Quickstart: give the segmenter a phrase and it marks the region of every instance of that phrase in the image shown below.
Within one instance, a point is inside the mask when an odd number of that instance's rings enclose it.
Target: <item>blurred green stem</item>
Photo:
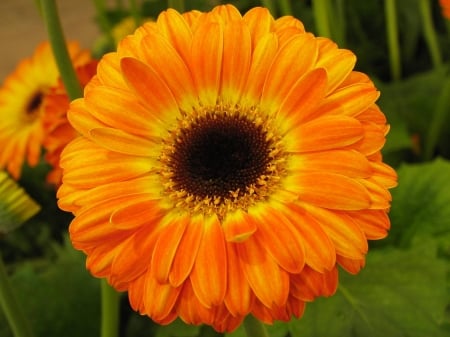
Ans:
[[[397,19],[396,0],[385,0],[384,3],[385,7],[386,25],[387,25],[386,29],[388,45],[391,76],[394,81],[401,79],[401,64],[399,43],[398,36],[398,24]]]
[[[5,266],[2,258],[0,254],[0,305],[4,312],[7,320],[15,337],[32,337],[33,333],[30,326],[23,313],[20,306],[15,297],[9,280],[7,275]]]
[[[252,315],[248,315],[244,320],[244,326],[246,333],[248,337],[269,337],[269,336],[265,327],[264,324],[253,316]]]
[[[424,149],[424,160],[432,160],[436,146],[443,131],[448,125],[446,122],[450,109],[450,76],[447,76],[446,82],[444,84],[439,97],[437,101],[436,106],[434,113],[433,118],[428,129],[428,133],[425,140]]]
[[[168,7],[176,10],[181,13],[185,11],[185,5],[184,0],[168,0]]]
[[[61,25],[56,5],[55,0],[41,0],[40,6],[50,42],[58,69],[68,95],[71,100],[82,96],[83,92],[75,71],[70,57],[68,51]]]
[[[293,13],[292,9],[291,2],[290,0],[280,0],[279,3],[281,14],[282,15],[292,15]]]
[[[431,5],[429,0],[419,0],[419,10],[421,14],[422,18],[422,24],[424,36],[434,67],[437,68],[442,65],[442,59],[436,32],[434,27],[432,15],[431,10]]]
[[[119,322],[120,294],[106,282],[106,280],[102,279],[101,283],[101,337],[119,337]]]
[[[267,8],[273,16],[277,16],[277,12],[276,7],[274,1],[270,0],[261,0],[262,6]]]
[[[331,38],[331,33],[329,17],[329,7],[330,5],[329,0],[312,0],[312,6],[316,29],[319,36]]]

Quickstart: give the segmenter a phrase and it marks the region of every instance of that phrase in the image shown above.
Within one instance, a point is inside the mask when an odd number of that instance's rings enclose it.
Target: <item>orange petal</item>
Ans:
[[[123,131],[121,129],[107,128],[97,128],[89,130],[90,137],[99,145],[112,151],[135,156],[149,156],[150,153],[154,153],[153,149],[156,144],[148,139],[133,135]]]
[[[330,270],[335,266],[336,258],[336,254],[334,245],[330,238],[323,230],[319,222],[318,222],[301,207],[295,204],[288,204],[284,215],[290,220],[292,225],[301,237],[305,252],[305,261],[308,266],[319,272],[323,272],[326,270]]]
[[[371,198],[370,194],[362,182],[345,176],[340,174],[325,172],[298,172],[300,173],[294,174],[290,178],[286,178],[285,189],[292,191],[298,195],[299,200],[305,203],[309,203],[319,207],[340,210],[351,210],[368,209],[371,204]]]
[[[243,21],[249,29],[251,34],[252,40],[252,49],[254,49],[259,40],[265,35],[271,31],[273,26],[274,20],[272,16],[267,8],[258,7],[254,7],[245,13],[243,17]]]
[[[324,97],[326,85],[327,85],[327,75],[324,69],[319,68],[311,71],[296,82],[280,106],[279,110],[279,114],[286,118],[287,132],[288,130],[309,119],[309,117],[315,110]]]
[[[226,307],[233,316],[245,316],[249,313],[254,297],[251,291],[250,286],[240,266],[238,254],[236,250],[236,245],[232,243],[226,243],[227,253],[228,269],[227,274],[228,275],[227,282],[227,291],[224,300]]]
[[[204,306],[209,307],[222,304],[227,288],[227,264],[225,242],[224,235],[219,221],[216,216],[211,216],[204,220],[204,234],[201,241],[195,263],[191,273],[190,278],[195,295]]]
[[[304,208],[319,222],[323,230],[325,231],[332,241],[336,249],[336,254],[353,259],[363,259],[368,250],[368,244],[365,236],[361,229],[351,216],[350,213],[333,211],[308,205]]]
[[[376,240],[384,238],[387,236],[387,232],[390,228],[390,220],[385,210],[366,210],[364,211],[358,211],[352,213],[352,217],[357,223],[360,227],[364,233],[368,240]]]
[[[305,172],[323,171],[333,173],[344,175],[350,177],[368,178],[373,172],[371,164],[363,154],[353,150],[331,150],[329,151],[325,151],[306,153],[297,156],[293,156],[290,161],[289,170],[296,172],[300,171]]]
[[[137,96],[141,98],[141,102],[147,107],[148,117],[161,118],[165,121],[170,121],[175,119],[179,112],[177,103],[172,93],[165,82],[161,78],[156,71],[135,58],[123,58],[121,61],[121,68],[124,76],[129,86],[133,89]],[[128,116],[130,115],[125,113],[124,116]]]
[[[177,287],[181,285],[188,277],[191,272],[196,259],[200,244],[202,240],[204,228],[202,216],[196,216],[191,218],[188,224],[181,240],[178,246],[177,252],[176,252],[169,275],[169,281],[172,286]]]
[[[242,268],[243,268],[248,282],[257,298],[266,306],[270,308],[275,304],[280,306],[285,305],[289,292],[289,276],[287,272],[280,268],[278,264],[268,255],[262,242],[260,242],[253,236],[241,243],[236,244],[237,252],[241,259]]]
[[[340,266],[348,272],[352,274],[357,274],[364,267],[365,263],[365,259],[351,259],[338,255],[337,257],[337,261]]]
[[[302,239],[297,231],[292,229],[290,221],[283,217],[281,210],[271,208],[264,212],[253,207],[249,209],[249,214],[257,224],[258,229],[255,235],[273,259],[285,270],[290,273],[298,273],[303,269],[305,262],[305,250],[302,244]]]
[[[192,76],[189,70],[186,62],[168,41],[163,37],[159,31],[148,33],[142,40],[142,48],[145,48],[145,62],[154,70],[155,70],[168,87],[181,109],[188,110],[192,108],[192,106],[196,106],[198,100]],[[170,63],[170,67],[166,66]]]
[[[306,266],[302,273],[291,276],[291,293],[294,297],[304,301],[313,301],[316,297],[323,296],[332,296],[336,292],[338,283],[338,271],[336,267],[330,271],[326,271],[322,273],[316,271],[307,267]]]
[[[168,283],[169,274],[178,248],[187,226],[190,220],[187,215],[168,216],[166,220],[165,219],[166,224],[160,226],[165,226],[161,231],[155,245],[151,260],[151,278],[155,278],[160,283]]]
[[[193,71],[194,82],[196,86],[200,101],[203,105],[210,106],[215,106],[220,87],[220,81],[222,66],[223,44],[223,25],[213,22],[208,22],[204,24],[200,24],[193,37],[191,49],[191,68]]]
[[[152,195],[129,195],[129,197],[135,199],[134,203],[127,205],[118,205],[118,208],[110,215],[110,222],[118,229],[126,230],[142,226],[150,226],[162,219],[162,217],[168,212],[160,207],[158,200],[151,200]]]
[[[145,280],[144,291],[144,304],[146,311],[145,313],[151,317],[155,321],[168,323],[167,318],[170,317],[169,322],[175,318],[175,315],[173,315],[175,303],[177,302],[182,287],[175,288],[168,284],[160,284],[151,272],[147,272]]]
[[[327,90],[328,94],[332,92],[348,77],[355,65],[356,61],[356,57],[350,50],[342,49],[338,49],[336,44],[327,38],[319,38],[317,40],[319,48],[319,55],[316,66],[325,68],[329,78]]]
[[[251,62],[251,37],[248,29],[241,21],[227,23],[224,28],[224,41],[222,73],[221,95],[224,104],[236,104],[239,100],[248,76]]]
[[[360,122],[353,118],[342,116],[327,116],[318,118],[304,124],[300,124],[296,129],[294,129],[286,136],[288,151],[296,153],[337,149],[354,144],[363,138],[364,134],[363,127]]]
[[[270,111],[278,110],[279,106],[291,89],[293,85],[313,67],[317,57],[317,47],[313,35],[309,34],[299,34],[292,37],[289,42],[282,46],[275,56],[274,60],[267,73],[262,93],[261,101],[261,105],[265,110]]]
[[[228,213],[225,219],[222,224],[222,227],[224,232],[225,240],[228,242],[240,242],[244,241],[249,237],[257,230],[257,226],[245,212],[239,210],[232,213]]]
[[[267,72],[277,52],[278,47],[278,43],[276,35],[272,33],[264,36],[259,40],[253,52],[251,64],[249,73],[244,91],[244,95],[242,104],[245,106],[254,106],[259,103],[262,90]]]

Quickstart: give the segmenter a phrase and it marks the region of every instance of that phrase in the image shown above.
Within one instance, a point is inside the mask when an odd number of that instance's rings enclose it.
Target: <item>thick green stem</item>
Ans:
[[[261,0],[262,6],[267,8],[273,16],[277,16],[277,12],[276,7],[274,1],[270,0]]]
[[[81,97],[83,93],[82,89],[77,77],[70,57],[68,51],[58,13],[55,0],[40,0],[41,8],[49,39],[58,68],[67,93],[71,100]]]
[[[246,333],[248,337],[269,337],[269,336],[265,327],[264,324],[253,316],[249,315],[245,318],[244,322],[244,326]]]
[[[168,0],[168,7],[176,10],[181,13],[185,11],[185,5],[184,0]]]
[[[332,38],[331,33],[329,17],[329,7],[330,5],[329,0],[312,0],[312,6],[316,29],[317,31],[317,35],[324,37]]]
[[[120,294],[107,283],[103,278],[101,281],[101,337],[119,337],[119,322]]]
[[[385,7],[386,25],[386,30],[388,43],[389,57],[391,76],[392,80],[399,80],[401,77],[401,66],[400,51],[398,37],[398,27],[396,5],[396,0],[384,0]]]
[[[7,320],[15,337],[32,337],[33,333],[28,321],[26,319],[17,300],[12,291],[12,288],[7,275],[3,260],[0,255],[0,305],[4,312]]]
[[[442,89],[439,97],[436,104],[436,108],[434,112],[433,118],[430,125],[428,129],[428,133],[425,140],[424,149],[424,160],[431,160],[434,154],[435,149],[441,135],[448,125],[446,122],[449,114],[450,104],[450,77],[448,77]]]
[[[419,7],[422,18],[422,24],[425,41],[426,41],[431,58],[434,67],[437,68],[442,65],[442,58],[437,36],[433,22],[431,10],[431,5],[429,0],[419,0]]]
[[[290,0],[280,0],[279,3],[281,14],[282,15],[292,15],[293,13],[292,9],[291,2]]]

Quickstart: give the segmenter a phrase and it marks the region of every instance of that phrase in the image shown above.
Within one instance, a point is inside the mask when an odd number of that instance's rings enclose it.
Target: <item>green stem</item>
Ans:
[[[292,15],[293,13],[292,9],[291,2],[290,0],[280,0],[279,3],[281,14],[282,15]]]
[[[425,41],[426,41],[433,65],[436,69],[442,65],[442,59],[438,41],[437,36],[433,22],[431,10],[431,5],[429,0],[419,0],[419,10],[421,14],[422,18],[422,24]]]
[[[68,51],[58,13],[55,0],[41,0],[41,8],[49,39],[60,75],[68,95],[71,100],[82,96],[83,94],[82,88],[79,82],[70,57]]]
[[[172,8],[176,10],[181,13],[185,11],[185,5],[184,0],[168,0],[168,8]]]
[[[424,160],[431,160],[434,154],[435,149],[441,135],[448,125],[446,122],[450,108],[449,104],[450,100],[450,77],[448,77],[445,82],[442,89],[437,101],[436,106],[434,113],[433,118],[430,125],[428,129],[428,133],[425,140],[424,149]]]
[[[32,337],[33,335],[31,328],[22,311],[12,290],[12,288],[7,275],[3,260],[0,255],[0,305],[4,312],[7,320],[15,337]]]
[[[261,0],[262,6],[267,8],[272,15],[275,16],[277,15],[277,12],[276,7],[274,1],[270,0]]]
[[[330,5],[329,0],[312,0],[312,6],[316,29],[317,31],[317,35],[324,37],[332,38],[331,33],[329,18],[329,7]]]
[[[386,29],[388,44],[390,66],[391,76],[394,81],[401,79],[401,65],[400,52],[398,38],[398,27],[396,5],[395,0],[384,0],[385,8],[385,12],[387,29]]]
[[[130,0],[130,10],[131,14],[134,19],[136,26],[138,26],[141,24],[142,20],[142,18],[139,6],[136,0]]]
[[[345,4],[345,0],[337,0],[336,3],[336,19],[334,25],[336,34],[335,32],[334,40],[340,47],[344,47],[346,43],[346,25]]]
[[[248,337],[269,337],[269,336],[265,327],[264,324],[253,316],[249,315],[245,318],[244,322],[244,326],[246,333]]]
[[[101,281],[101,337],[119,337],[119,320],[120,294],[106,282],[103,278]]]

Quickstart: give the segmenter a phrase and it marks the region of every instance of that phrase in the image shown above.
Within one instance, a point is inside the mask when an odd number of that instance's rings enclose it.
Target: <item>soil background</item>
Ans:
[[[0,84],[15,69],[16,65],[22,58],[26,58],[31,56],[36,46],[42,41],[47,40],[46,29],[36,5],[36,0],[0,0]],[[95,21],[95,8],[92,0],[58,0],[57,4],[66,39],[79,41],[80,45],[85,48],[91,48],[94,42],[99,37],[99,31]]]

